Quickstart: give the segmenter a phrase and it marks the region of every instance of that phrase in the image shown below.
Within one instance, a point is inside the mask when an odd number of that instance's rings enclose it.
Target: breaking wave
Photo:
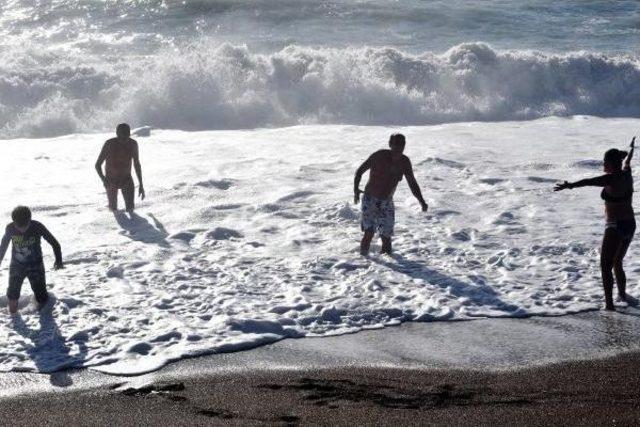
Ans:
[[[215,43],[206,38],[180,49],[171,48],[153,55],[90,62],[73,57],[73,52],[62,53],[38,52],[36,48],[27,49],[19,55],[8,55],[0,68],[0,138],[27,137],[49,137],[62,134],[111,130],[114,123],[125,120],[135,125],[188,130],[236,129],[308,124],[419,125],[461,121],[495,121],[533,119],[546,116],[594,115],[605,117],[640,117],[640,60],[634,56],[615,56],[586,52],[551,54],[533,51],[499,51],[483,43],[460,44],[441,54],[427,52],[416,56],[393,48],[318,48],[290,46],[274,53],[255,53],[246,47]]]

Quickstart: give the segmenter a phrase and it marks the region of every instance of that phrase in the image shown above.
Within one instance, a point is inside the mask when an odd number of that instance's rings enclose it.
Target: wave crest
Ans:
[[[58,66],[51,60],[28,66],[0,68],[0,137],[31,136],[50,136],[73,132],[110,130],[115,122],[125,120],[137,125],[192,130],[268,127],[312,123],[374,125],[420,125],[458,121],[491,121],[531,119],[553,115],[640,116],[640,67],[638,58],[629,56],[610,56],[594,53],[549,54],[527,51],[498,51],[483,43],[463,43],[439,55],[431,53],[413,55],[391,48],[315,48],[291,46],[272,54],[253,53],[245,47],[218,45],[203,40],[181,51],[167,51],[149,58],[92,66]]]

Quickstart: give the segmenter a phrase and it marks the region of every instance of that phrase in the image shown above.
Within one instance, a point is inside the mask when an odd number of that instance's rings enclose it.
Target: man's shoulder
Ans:
[[[14,230],[14,226],[13,222],[9,223],[8,223],[5,228],[5,232],[8,233]]]
[[[371,158],[375,160],[376,159],[383,158],[390,155],[391,154],[391,150],[387,149],[382,149],[375,151],[371,156]]]
[[[31,220],[31,227],[33,227],[33,229],[39,232],[46,228],[45,227],[42,223],[36,220]]]

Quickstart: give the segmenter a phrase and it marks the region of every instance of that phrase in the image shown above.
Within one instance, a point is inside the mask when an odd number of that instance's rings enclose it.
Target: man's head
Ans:
[[[128,139],[130,136],[130,127],[127,123],[122,123],[117,126],[116,130],[116,134],[118,138],[123,139]]]
[[[390,136],[389,142],[389,146],[394,157],[400,157],[403,153],[405,147],[406,141],[404,135],[399,133],[395,133]]]
[[[22,232],[26,231],[30,223],[31,219],[31,212],[29,208],[25,206],[18,206],[12,210],[12,219],[15,226],[18,230]]]

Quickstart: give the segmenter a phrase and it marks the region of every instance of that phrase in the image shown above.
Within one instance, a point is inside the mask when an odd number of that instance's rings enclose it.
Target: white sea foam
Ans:
[[[23,57],[0,65],[0,137],[43,137],[72,133],[110,130],[115,122],[128,121],[164,128],[196,130],[255,128],[303,124],[418,125],[460,121],[491,121],[533,119],[546,116],[593,115],[612,117],[640,115],[640,63],[635,56],[613,56],[591,53],[547,54],[525,51],[500,51],[481,43],[460,44],[441,54],[426,53],[415,55],[391,48],[316,48],[292,46],[270,54],[254,53],[249,48],[216,43],[205,38],[178,52],[172,49],[142,60],[88,66],[69,56],[32,55],[35,65],[24,65]]]
[[[14,322],[0,309],[0,370],[50,371],[72,366],[89,366],[112,373],[140,373],[185,356],[245,349],[284,338],[337,334],[405,322],[563,314],[597,309],[603,305],[597,252],[603,225],[601,203],[595,189],[552,193],[552,181],[594,175],[603,152],[613,146],[622,148],[640,124],[640,120],[575,117],[566,119],[549,118],[531,122],[465,123],[399,129],[349,126],[304,126],[272,130],[191,132],[153,130],[150,137],[139,139],[148,195],[134,217],[107,213],[105,196],[92,167],[102,141],[110,135],[76,135],[54,139],[1,141],[0,155],[13,163],[0,171],[0,214],[8,221],[10,209],[19,202],[32,206],[35,215],[61,240],[68,268],[47,274],[55,300],[42,317],[35,314],[26,282],[21,302],[26,314]],[[394,258],[373,255],[368,259],[358,256],[359,207],[352,204],[351,185],[355,168],[373,151],[384,146],[390,132],[400,130],[408,135],[407,150],[431,209],[425,216],[402,181],[396,194],[397,220]],[[640,294],[638,251],[632,243],[626,262],[631,296]],[[7,259],[0,270],[2,284],[7,280]],[[53,260],[45,245],[47,267]]]

